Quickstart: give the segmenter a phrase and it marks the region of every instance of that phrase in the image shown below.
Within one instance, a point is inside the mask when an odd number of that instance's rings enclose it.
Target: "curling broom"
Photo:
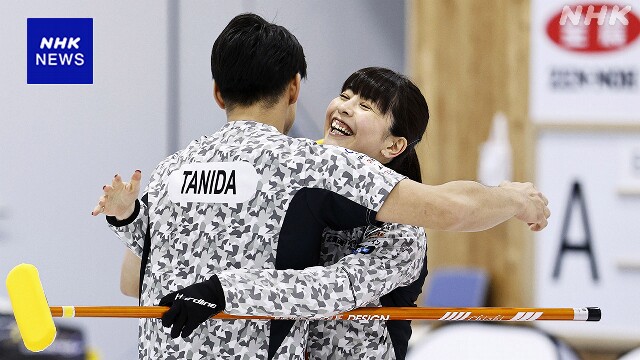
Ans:
[[[159,306],[49,306],[36,267],[29,264],[20,264],[11,270],[6,279],[6,283],[16,322],[26,348],[33,352],[42,351],[52,344],[56,335],[56,329],[52,317],[103,317],[126,318],[160,318],[168,308]],[[550,320],[598,321],[602,318],[600,309],[595,307],[577,308],[505,308],[491,307],[469,308],[383,307],[362,308],[326,317],[314,317],[314,319],[334,320],[429,320],[452,321],[527,321]],[[239,316],[220,313],[211,318],[218,319],[238,319],[261,320],[290,319],[303,319],[302,317],[252,316]]]

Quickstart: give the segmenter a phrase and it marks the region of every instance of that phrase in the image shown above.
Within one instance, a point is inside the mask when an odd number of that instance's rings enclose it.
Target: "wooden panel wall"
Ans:
[[[514,181],[533,181],[533,130],[528,120],[529,0],[410,0],[407,7],[409,75],[423,91],[430,107],[431,117],[426,139],[419,148],[424,179],[426,183],[437,184],[458,179],[476,179],[479,147],[487,139],[494,112],[503,111],[509,119],[510,138],[513,149]],[[533,236],[526,226],[514,219],[494,229],[479,233],[452,233],[428,231],[428,258],[430,271],[442,266],[461,265],[479,266],[486,269],[491,275],[490,306],[530,306],[532,302],[533,281]]]

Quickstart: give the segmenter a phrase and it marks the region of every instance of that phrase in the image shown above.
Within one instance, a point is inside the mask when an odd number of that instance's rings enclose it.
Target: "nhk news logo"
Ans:
[[[546,30],[549,37],[555,44],[567,50],[575,52],[596,53],[614,51],[624,48],[632,44],[640,34],[640,20],[630,5],[606,4],[596,4],[584,3],[582,4],[566,5],[548,20]]]
[[[93,18],[27,18],[27,84],[93,84]]]

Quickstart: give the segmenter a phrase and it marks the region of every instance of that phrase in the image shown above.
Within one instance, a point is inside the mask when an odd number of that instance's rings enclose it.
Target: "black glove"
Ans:
[[[165,296],[160,301],[159,306],[170,306],[169,310],[162,315],[162,323],[164,327],[171,327],[171,337],[175,339],[179,336],[186,337],[190,335],[200,324],[204,322],[212,316],[224,310],[225,305],[224,292],[217,276],[215,274],[210,278],[202,282],[193,284],[189,286]]]

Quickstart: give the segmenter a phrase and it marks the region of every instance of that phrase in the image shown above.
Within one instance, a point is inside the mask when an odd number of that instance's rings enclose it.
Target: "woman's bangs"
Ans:
[[[363,98],[374,102],[379,110],[384,114],[388,113],[396,97],[396,91],[397,87],[392,78],[379,71],[376,71],[371,68],[367,68],[353,73],[345,82],[341,91],[349,90]]]

